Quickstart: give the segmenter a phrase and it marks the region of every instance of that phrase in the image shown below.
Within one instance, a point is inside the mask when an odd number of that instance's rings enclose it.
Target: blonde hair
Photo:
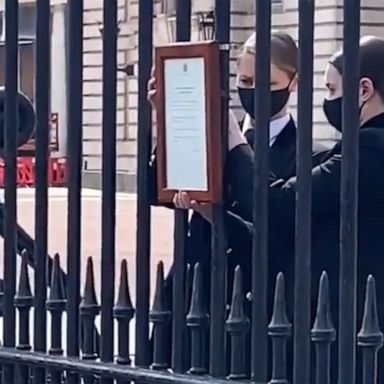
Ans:
[[[295,42],[291,36],[283,32],[279,31],[271,31],[271,61],[280,69],[285,72],[292,77],[298,72],[298,48]],[[245,42],[243,45],[243,53],[247,53],[255,55],[256,51],[256,33],[253,33]]]

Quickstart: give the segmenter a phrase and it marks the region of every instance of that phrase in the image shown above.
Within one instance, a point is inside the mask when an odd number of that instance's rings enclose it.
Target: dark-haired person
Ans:
[[[272,31],[271,38],[271,111],[270,134],[270,170],[280,178],[289,178],[296,174],[296,125],[288,110],[288,104],[291,93],[296,90],[298,65],[298,49],[294,40],[288,34],[278,31]],[[243,124],[243,130],[248,143],[252,146],[254,139],[254,103],[255,81],[255,48],[256,42],[255,33],[247,39],[238,58],[237,75],[236,81],[241,104],[246,114]],[[198,212],[194,212],[189,223],[189,233],[186,246],[186,262],[192,265],[198,262],[203,266],[206,296],[209,301],[211,246],[211,224],[202,217]],[[239,263],[242,267],[244,278],[244,288],[248,293],[250,289],[250,255],[251,243],[248,237],[235,227],[226,229],[229,235],[228,254],[228,265],[229,277],[228,286],[231,291],[234,269]],[[156,79],[154,75],[148,85],[148,98],[155,109],[156,106]],[[151,168],[153,172],[151,189],[153,205],[157,203],[156,175],[156,165],[154,160]],[[172,298],[172,269],[166,280],[166,295],[171,304]],[[236,207],[230,193],[230,185],[227,185],[225,203],[228,208],[236,211]],[[318,144],[314,144],[314,164],[319,163],[324,148]],[[275,244],[275,251],[282,253],[285,246],[282,235],[281,241]],[[233,115],[230,113],[230,123],[236,130],[238,125]],[[230,172],[238,172],[235,168]]]
[[[383,176],[384,149],[384,40],[377,37],[363,37],[360,42],[359,118],[360,116],[359,148],[358,253],[357,293],[358,324],[360,326],[363,312],[365,283],[369,273],[376,277],[379,319],[384,319],[384,180]],[[337,329],[339,282],[339,238],[340,216],[340,184],[342,152],[342,144],[338,143],[327,155],[323,162],[312,170],[312,271],[312,304],[315,309],[318,279],[322,270],[327,270],[330,280],[330,295],[332,315]],[[252,213],[253,169],[254,165],[253,152],[238,129],[229,134],[232,148],[228,155],[227,166],[238,171],[230,173],[232,190],[238,202],[239,210],[244,217],[249,217]],[[288,178],[279,178],[271,173],[269,193],[269,226],[274,232],[294,234],[295,211],[296,177]],[[324,102],[324,111],[330,123],[341,132],[342,98],[343,51],[339,51],[330,59],[325,76],[328,93]],[[288,285],[293,285],[293,277],[294,253],[286,254],[286,268],[289,280]],[[176,206],[188,205],[187,197],[181,191],[176,198]],[[379,383],[384,381],[384,360],[379,353]],[[336,382],[337,358],[335,353],[332,363],[332,382]],[[209,207],[194,205],[209,220]],[[229,213],[227,219],[244,224],[244,220]],[[177,202],[183,200],[181,205]]]

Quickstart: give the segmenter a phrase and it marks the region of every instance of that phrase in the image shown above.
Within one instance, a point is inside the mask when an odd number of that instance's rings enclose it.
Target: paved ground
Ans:
[[[133,290],[135,281],[136,217],[136,194],[117,194],[116,224],[116,258],[117,268],[123,259],[128,260],[130,281]],[[94,257],[96,281],[99,281],[101,254],[101,195],[99,191],[91,190],[83,190],[82,203],[82,258],[84,266],[88,256]],[[48,237],[49,241],[48,248],[50,254],[59,253],[62,259],[63,268],[66,268],[67,234],[67,224],[66,220],[67,208],[67,196],[66,189],[51,188],[49,192],[49,226]],[[162,208],[152,208],[152,231],[151,252],[152,270],[154,271],[158,261],[163,260],[168,267],[172,259],[172,251],[173,231],[172,212]],[[18,220],[25,230],[33,236],[34,232],[34,189],[19,189],[18,194]]]
[[[127,260],[129,267],[129,277],[132,299],[135,300],[135,259],[136,237],[136,196],[132,194],[118,194],[117,198],[116,227],[116,271],[117,277],[120,263],[123,259]],[[83,277],[85,269],[85,263],[88,256],[92,256],[94,261],[98,295],[100,288],[101,234],[101,196],[99,191],[91,190],[83,190],[82,205],[82,259]],[[63,269],[66,269],[66,251],[67,243],[66,239],[67,227],[66,219],[67,205],[67,196],[66,189],[51,188],[49,192],[49,230],[48,234],[49,242],[48,248],[51,255],[57,252],[61,255]],[[156,263],[162,260],[168,269],[172,259],[173,224],[171,211],[161,208],[152,208],[151,273],[151,278],[154,283]],[[34,189],[19,189],[18,194],[18,221],[33,237],[34,229]],[[3,261],[1,259],[0,270],[2,276]],[[2,247],[2,239],[0,239],[0,256]],[[34,273],[30,270],[32,280]]]

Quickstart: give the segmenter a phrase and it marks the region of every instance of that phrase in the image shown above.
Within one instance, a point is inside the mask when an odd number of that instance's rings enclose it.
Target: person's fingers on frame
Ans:
[[[176,192],[173,198],[173,204],[174,204],[176,208],[180,208],[178,192],[177,194]]]
[[[185,202],[183,198],[183,196],[181,192],[178,192],[178,204],[180,209],[186,209]]]
[[[156,84],[156,80],[153,76],[148,82],[147,86],[147,90],[149,91],[155,89]]]
[[[197,211],[199,211],[199,210],[201,207],[199,203],[195,200],[191,200],[190,203],[191,208]]]
[[[179,208],[182,209],[188,209],[189,207],[185,200],[182,192],[180,190],[177,194],[177,203]]]
[[[156,95],[156,90],[150,90],[149,92],[148,90],[147,97],[149,101],[153,101]]]
[[[187,209],[191,207],[189,195],[185,192],[181,192],[181,197],[182,203],[185,207]]]

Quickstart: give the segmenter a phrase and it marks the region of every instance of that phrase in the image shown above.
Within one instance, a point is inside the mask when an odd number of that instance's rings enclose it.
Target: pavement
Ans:
[[[136,272],[135,252],[136,246],[136,194],[117,193],[116,198],[116,282],[118,282],[120,264],[123,259],[127,259],[130,289],[133,302],[135,302]],[[96,190],[83,189],[82,194],[82,247],[81,251],[82,269],[82,288],[84,284],[84,278],[86,261],[89,256],[93,257],[97,297],[100,297],[101,249],[101,192]],[[159,261],[163,261],[166,269],[171,265],[173,254],[173,212],[165,208],[153,207],[151,214],[151,286],[154,287],[156,266]],[[67,247],[67,190],[63,188],[49,188],[48,247],[49,254],[59,253],[63,269],[66,270]],[[34,222],[35,190],[31,188],[18,190],[17,207],[18,223],[34,238]],[[3,276],[3,259],[0,263],[0,276]],[[30,270],[31,283],[33,288],[33,271]],[[131,351],[134,350],[133,337],[131,337]],[[1,251],[3,239],[0,238],[0,249]],[[0,194],[0,199],[3,199],[3,190]],[[2,260],[2,252],[0,251],[0,257]],[[153,288],[151,293],[153,297]]]
[[[120,263],[124,259],[128,261],[130,282],[133,291],[135,284],[136,218],[136,194],[117,193],[116,198],[116,271],[118,271]],[[85,267],[86,260],[89,256],[93,256],[95,271],[95,282],[100,283],[101,245],[101,192],[96,190],[82,189],[82,247],[81,251],[82,259],[82,267]],[[51,256],[56,253],[60,255],[63,269],[66,269],[67,244],[67,190],[63,188],[49,188],[48,221],[48,251]],[[172,261],[173,237],[173,215],[171,210],[154,206],[151,210],[151,265],[151,271],[155,271],[157,263],[162,259],[167,269]],[[17,209],[18,223],[34,238],[34,220],[35,190],[32,188],[18,190]],[[3,199],[3,191],[0,191],[0,199]],[[2,241],[1,237],[0,246]]]

